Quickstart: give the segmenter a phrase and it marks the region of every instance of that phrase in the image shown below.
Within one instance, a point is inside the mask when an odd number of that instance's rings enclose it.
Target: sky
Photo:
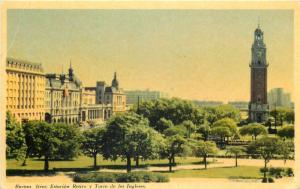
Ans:
[[[194,100],[235,101],[233,100],[249,101],[250,95],[250,74],[251,48],[254,38],[254,31],[258,25],[258,19],[264,34],[264,38],[267,49],[268,73],[268,90],[277,87],[283,87],[285,91],[293,93],[293,66],[294,62],[293,11],[289,10],[123,10],[24,10],[8,10],[8,17],[7,56],[28,61],[42,63],[45,73],[58,73],[67,72],[71,60],[75,75],[82,81],[84,86],[95,86],[97,81],[105,80],[109,85],[116,70],[121,89],[127,90],[144,89],[163,91],[171,96]]]

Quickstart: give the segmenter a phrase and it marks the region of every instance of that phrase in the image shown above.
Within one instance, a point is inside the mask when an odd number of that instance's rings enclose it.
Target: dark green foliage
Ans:
[[[57,159],[70,160],[77,157],[79,154],[80,144],[82,137],[81,139],[81,134],[78,127],[74,125],[69,125],[61,123],[57,123],[52,126],[54,128],[52,132],[60,142],[57,151],[52,157],[53,159]]]
[[[26,155],[27,146],[26,145],[25,136],[24,134],[22,125],[15,120],[12,116],[10,112],[7,112],[6,115],[6,147],[7,145],[6,152],[6,156],[9,158],[14,158],[18,160],[24,159],[24,158]]]
[[[269,183],[274,183],[276,181],[271,177],[269,177],[268,180]]]
[[[270,160],[274,158],[275,155],[281,155],[282,151],[281,151],[283,142],[278,139],[279,138],[269,137],[262,137],[264,138],[260,138],[255,141],[251,142],[249,146],[248,147],[248,153],[251,154],[259,154],[264,160],[264,168],[267,168],[267,165]],[[264,172],[264,177],[266,177],[266,172]]]
[[[258,123],[251,123],[247,125],[242,127],[239,131],[241,135],[248,135],[253,136],[256,141],[257,136],[261,135],[265,135],[267,134],[267,130],[266,130],[265,126],[262,125]]]
[[[73,180],[75,182],[169,182],[169,178],[166,176],[158,173],[148,172],[141,172],[123,173],[119,173],[99,172],[93,172],[95,173],[78,174],[74,175]]]
[[[163,133],[165,136],[170,136],[179,135],[183,137],[186,136],[187,132],[186,128],[179,125],[175,126],[173,126],[165,130]]]
[[[214,137],[215,136],[219,137],[220,140],[224,142],[224,141],[230,137],[238,137],[238,133],[237,126],[236,122],[233,119],[229,118],[223,118],[213,123],[213,124],[211,127],[211,133]]]
[[[271,176],[275,176],[277,178],[282,178],[280,177],[284,176],[284,170],[285,172],[284,168],[276,167],[272,167],[270,168],[269,169],[269,175]]]
[[[294,126],[292,125],[288,125],[284,126],[282,128],[278,129],[277,134],[279,136],[282,138],[294,138]]]
[[[206,123],[203,124],[198,127],[198,128],[197,132],[201,134],[202,135],[204,140],[207,141],[210,134],[211,134],[211,130],[210,126]]]
[[[25,124],[25,137],[27,141],[30,150],[26,153],[28,155],[40,157],[44,156],[44,160],[45,162],[44,166],[44,170],[48,171],[49,167],[49,160],[54,159],[71,159],[77,156],[79,152],[80,134],[79,130],[76,126],[63,124],[49,124],[45,122],[37,121],[31,121]]]
[[[187,140],[178,134],[177,135],[173,135],[169,136],[166,138],[166,142],[164,146],[164,148],[161,152],[161,157],[163,158],[167,158],[169,161],[169,170],[171,173],[172,169],[172,164],[173,166],[174,162],[175,156],[185,156],[187,151],[188,146],[187,144]]]
[[[268,170],[270,169],[266,167],[262,167],[261,169],[260,167],[260,172],[263,173],[270,171]]]
[[[207,167],[207,162],[206,160],[208,155],[213,155],[217,153],[218,152],[218,148],[217,148],[215,143],[211,141],[200,141],[195,144],[194,153],[197,157],[203,157],[204,162],[205,166],[205,170]]]
[[[174,125],[171,120],[168,120],[163,117],[162,118],[161,117],[155,126],[154,129],[161,133],[162,133],[167,129],[172,128]]]
[[[240,146],[230,146],[232,147],[227,147],[226,150],[226,154],[231,154],[235,156],[235,161],[236,159],[235,163],[236,168],[238,165],[237,160],[239,155],[244,154],[246,150],[244,147]]]
[[[94,128],[84,131],[82,135],[83,137],[82,136],[81,148],[83,153],[88,156],[94,158],[94,168],[97,168],[97,155],[101,153],[102,151],[103,140],[103,136],[105,131],[105,129],[101,127],[100,128],[98,127],[99,128]]]
[[[274,120],[276,123],[276,125],[283,125],[284,121],[285,122],[293,124],[294,122],[294,111],[292,109],[288,108],[281,107],[277,107],[277,108],[270,111],[270,115],[274,118],[276,118],[276,120]]]
[[[286,175],[290,177],[293,176],[294,176],[293,168],[287,168],[285,171]]]
[[[119,114],[111,118],[107,123],[106,131],[103,136],[103,148],[102,152],[105,159],[115,160],[119,157],[127,161],[127,171],[130,172],[131,170],[131,158],[140,157],[144,159],[154,159],[158,157],[160,152],[164,145],[164,140],[162,136],[158,132],[148,126],[148,120],[141,116],[133,112],[127,112],[125,113]]]
[[[158,128],[158,124],[161,119],[164,118],[171,121],[174,125],[178,125],[185,121],[189,120],[193,122],[194,124],[199,125],[203,123],[204,119],[204,112],[190,101],[182,100],[177,98],[173,98],[171,99],[161,99],[150,101],[142,102],[139,107],[139,114],[143,115],[144,117],[148,118],[151,127],[152,127],[159,131],[163,131],[165,129],[163,128]]]
[[[205,107],[204,110],[205,114],[205,118],[210,124],[211,125],[215,122],[219,120],[224,118],[228,118],[232,119],[236,122],[239,122],[241,118],[240,117],[240,113],[238,109],[230,105],[220,105],[222,106],[212,107]]]

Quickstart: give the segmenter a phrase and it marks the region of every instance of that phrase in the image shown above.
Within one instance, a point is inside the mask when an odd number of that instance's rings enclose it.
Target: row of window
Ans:
[[[12,114],[14,118],[15,117],[18,116],[20,118],[28,117],[29,115],[29,117],[36,116],[41,117],[43,120],[44,113],[42,112],[31,112],[29,113],[14,113]]]

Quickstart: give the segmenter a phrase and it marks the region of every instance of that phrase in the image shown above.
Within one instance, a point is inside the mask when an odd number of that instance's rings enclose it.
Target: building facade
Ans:
[[[284,107],[292,108],[291,95],[290,93],[286,93],[283,89],[284,88],[272,88],[268,93],[268,102],[270,106],[270,109],[274,109],[274,108],[279,106]]]
[[[97,105],[96,100],[96,87],[86,87],[82,89],[82,94],[81,92],[82,98],[81,96],[82,100],[80,111],[80,124],[83,125],[95,125],[103,123],[106,120],[110,117],[110,114],[107,114],[113,111],[111,105],[106,105],[98,103]]]
[[[44,107],[45,85],[45,77],[42,66],[41,64],[33,63],[21,60],[11,58],[7,58],[6,67],[6,75],[7,79],[6,88],[6,109],[11,112],[13,117],[15,117],[17,121],[36,120],[44,120],[44,114],[45,116]]]
[[[236,108],[243,111],[243,110],[248,111],[248,108],[249,102],[245,101],[229,101],[228,104],[231,105]]]
[[[109,108],[104,110],[104,118],[106,119],[110,117],[113,114],[126,111],[126,96],[123,90],[119,86],[119,82],[117,78],[117,74],[115,72],[112,82],[111,86],[106,86],[106,83],[103,81],[98,81],[96,84],[96,103],[105,105],[106,107],[110,107],[111,105],[111,111]]]
[[[138,104],[138,100],[143,101],[155,100],[157,99],[164,98],[168,98],[168,95],[165,93],[159,91],[141,90],[132,90],[128,91],[125,91],[126,99],[127,106],[128,105]]]
[[[266,58],[266,46],[264,42],[264,35],[262,31],[259,26],[254,33],[254,42],[251,50],[252,54],[252,58],[250,66],[251,72],[251,97],[249,105],[249,120],[252,122],[258,122],[258,123],[266,121],[268,117],[269,107],[267,99],[267,72],[268,64]]]
[[[81,95],[82,86],[81,81],[76,78],[73,72],[71,65],[70,66],[68,74],[46,74],[45,103],[45,121],[57,123],[58,122],[70,124],[74,124],[79,123],[80,119]]]

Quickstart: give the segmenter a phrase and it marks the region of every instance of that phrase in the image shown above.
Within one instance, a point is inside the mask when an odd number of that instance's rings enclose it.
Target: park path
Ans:
[[[60,172],[53,176],[11,176],[7,177],[7,182],[11,184],[16,183],[35,183],[50,182],[55,183],[59,182],[64,183],[72,183],[72,180],[70,174],[74,174],[71,172],[66,173],[64,172]],[[214,179],[198,178],[170,178],[171,182],[181,182],[196,183],[201,184],[199,183],[205,184],[206,182],[223,183],[223,182],[228,183],[233,183],[233,182],[237,183],[237,181],[226,179],[218,179],[212,178]],[[226,158],[218,158],[216,162],[208,165],[208,168],[215,167],[231,167],[235,165],[235,160]],[[238,159],[238,164],[245,166],[258,166],[262,167],[264,164],[263,160],[259,159]],[[269,166],[276,167],[294,167],[294,161],[288,160],[284,166],[284,160],[272,160],[269,162]],[[201,164],[199,165],[180,165],[173,167],[173,170],[196,169],[200,169],[205,167]],[[167,171],[169,167],[156,167],[152,166],[144,169],[133,169],[133,171],[141,170],[150,171]],[[286,178],[282,179],[277,179],[275,184],[282,183],[291,182],[293,178]],[[125,170],[107,169],[102,169],[99,171],[120,172],[125,172]],[[207,160],[212,161],[212,157]]]

